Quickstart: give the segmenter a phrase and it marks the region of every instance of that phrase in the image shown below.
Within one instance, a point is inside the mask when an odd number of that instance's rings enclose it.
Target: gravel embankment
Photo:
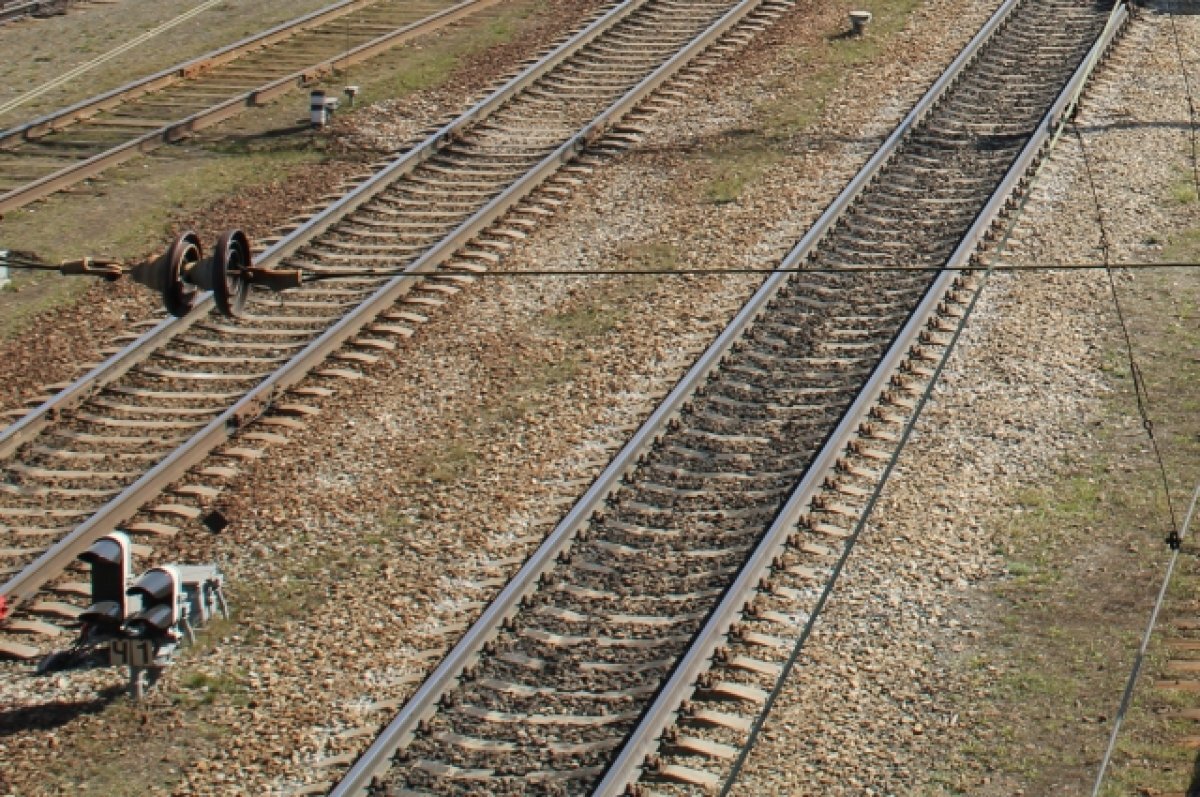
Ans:
[[[1106,275],[1100,271],[994,275],[876,511],[778,704],[735,794],[907,794],[1083,794],[1090,789],[1133,655],[1168,553],[1155,532],[1142,528],[1050,529],[1044,545],[1071,552],[1047,575],[1058,580],[1057,592],[1084,596],[1069,612],[1087,614],[1093,646],[1075,663],[1054,662],[1041,674],[1048,684],[1042,697],[1005,706],[996,696],[1011,688],[1023,650],[997,651],[1003,640],[1034,647],[1040,629],[1005,630],[1009,607],[1004,591],[1022,572],[1004,556],[1008,535],[1031,509],[1025,492],[1069,478],[1085,464],[1134,451],[1112,479],[1126,483],[1134,470],[1153,471],[1128,388],[1119,384],[1125,365]],[[1144,262],[1158,256],[1159,242],[1198,222],[1195,203],[1171,203],[1169,189],[1187,173],[1187,108],[1166,17],[1146,13],[1123,43],[1079,117],[1115,262]],[[1025,211],[1005,261],[1015,265],[1100,262],[1098,216],[1077,140],[1070,134],[1062,140]],[[1200,25],[1187,16],[1177,18],[1188,58],[1196,58]],[[1118,277],[1128,312],[1135,311],[1142,275]],[[1113,593],[1129,598],[1127,615],[1108,614]],[[1181,793],[1189,772],[1174,773]],[[1181,479],[1196,479],[1194,462]],[[1143,676],[1142,689],[1149,690],[1153,673]],[[1070,730],[1055,737],[1056,721]]]
[[[532,18],[505,43],[462,56],[437,89],[420,91],[376,105],[369,114],[337,116],[326,133],[327,161],[293,169],[283,178],[244,188],[204,208],[180,205],[170,221],[170,235],[155,243],[153,250],[124,252],[128,263],[157,257],[173,236],[187,229],[195,232],[207,243],[229,227],[239,227],[257,241],[301,214],[328,203],[327,196],[345,180],[369,172],[365,164],[379,160],[399,146],[411,143],[418,132],[444,121],[486,92],[495,80],[579,25],[578,21],[604,5],[600,0],[565,0]],[[61,278],[52,274],[39,281],[17,280],[13,291],[0,293],[0,319],[7,313],[24,320],[0,326],[0,411],[15,409],[46,394],[43,386],[66,382],[83,375],[82,364],[101,362],[117,335],[129,332],[131,323],[161,318],[160,299],[151,290],[125,280],[114,284],[73,278],[70,287],[82,293],[74,299],[55,299],[65,293]],[[79,225],[70,208],[53,200],[33,206],[36,214],[54,217],[59,227],[72,228]],[[204,132],[197,140],[219,144],[238,137],[237,120]],[[39,29],[44,42],[68,50],[75,31]],[[420,46],[435,55],[448,51],[444,37],[434,37]],[[164,168],[169,161],[148,160],[137,166],[151,176]],[[90,240],[70,255],[114,255],[110,252],[97,252]],[[486,13],[481,19],[458,23],[457,28],[489,24]],[[142,74],[135,65],[126,65],[125,79]],[[0,239],[11,246],[4,223],[0,220]],[[234,13],[227,24],[251,24]],[[159,205],[179,205],[181,200],[162,198]],[[49,308],[36,314],[29,308],[39,306]]]
[[[235,523],[218,538],[191,532],[163,557],[223,562],[236,619],[175,665],[145,706],[92,704],[96,690],[120,685],[119,674],[98,672],[31,681],[10,666],[1,699],[12,705],[35,706],[57,699],[68,704],[56,720],[32,707],[27,716],[58,726],[49,756],[45,730],[12,732],[0,744],[16,793],[100,792],[119,779],[158,793],[227,793],[232,782],[254,793],[274,793],[317,775],[302,765],[325,756],[361,749],[365,737],[339,738],[340,731],[387,718],[366,708],[375,700],[401,697],[506,577],[626,435],[753,288],[753,277],[632,282],[586,279],[536,282],[488,280],[456,297],[363,384],[342,384],[318,421],[240,476],[218,501]],[[659,115],[641,145],[591,176],[557,217],[510,253],[510,267],[593,268],[638,264],[667,252],[680,266],[767,265],[776,262],[990,11],[982,3],[936,2],[920,6],[906,31],[846,74],[833,70],[824,123],[792,140],[788,152],[734,202],[717,204],[705,199],[706,169],[721,153],[722,134],[742,127],[755,106],[804,102],[805,78],[814,78],[813,58],[845,24],[844,8],[806,3],[761,37],[722,74],[706,76],[687,105]],[[171,738],[149,741],[138,723],[173,729]],[[104,765],[80,765],[104,751]]]
[[[530,281],[486,279],[457,296],[361,383],[342,383],[317,420],[229,484],[218,502],[235,523],[217,538],[191,529],[163,558],[222,562],[236,617],[177,663],[144,706],[94,700],[98,691],[122,683],[116,672],[75,673],[37,681],[6,664],[0,700],[10,707],[0,746],[12,794],[107,793],[117,784],[149,794],[279,793],[313,778],[312,761],[362,749],[369,737],[343,734],[389,717],[371,703],[402,698],[573,499],[755,285],[752,277],[620,281],[582,278]],[[1003,578],[1003,563],[989,553],[990,518],[1003,513],[1005,495],[1082,436],[1104,383],[1098,371],[1103,285],[1095,275],[1014,278],[997,275],[895,481],[752,764],[741,793],[911,793],[931,785],[929,757],[956,748],[984,721],[965,711],[951,724],[937,691],[963,683],[946,651],[967,655],[990,581]],[[905,31],[847,74],[836,74],[818,133],[792,138],[788,152],[732,203],[705,201],[706,176],[723,134],[744,127],[747,114],[766,103],[799,103],[812,58],[844,24],[845,7],[806,3],[757,40],[726,72],[703,79],[689,104],[658,115],[642,144],[589,178],[556,217],[510,252],[508,268],[612,268],[667,256],[680,266],[768,265],[780,257],[990,12],[990,3],[941,0],[920,5]],[[1055,166],[1040,206],[1076,223],[1082,216],[1072,171]],[[1030,256],[1093,246],[1086,230],[1027,234]],[[1129,205],[1122,241],[1153,212],[1153,168],[1130,175],[1145,182],[1144,203]],[[1031,331],[1055,345],[1025,347]],[[988,794],[1015,794],[1009,781]],[[970,761],[952,765],[974,774]]]

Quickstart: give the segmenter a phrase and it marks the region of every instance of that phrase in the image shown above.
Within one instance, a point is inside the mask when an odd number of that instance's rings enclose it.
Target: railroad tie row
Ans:
[[[808,512],[800,517],[785,549],[759,584],[759,591],[745,606],[743,617],[733,625],[728,638],[698,681],[692,698],[681,707],[677,721],[663,736],[659,750],[649,759],[636,793],[652,794],[654,783],[670,783],[706,794],[723,785],[763,711],[815,610],[817,598],[854,534],[912,415],[978,284],[974,276],[961,276],[944,302],[944,312],[930,320],[920,343],[912,347],[886,390],[813,499]]]

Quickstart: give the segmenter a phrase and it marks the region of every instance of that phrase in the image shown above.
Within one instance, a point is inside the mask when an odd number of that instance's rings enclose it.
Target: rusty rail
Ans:
[[[920,307],[916,309],[855,404],[847,412],[753,554],[735,583],[730,587],[655,700],[593,794],[599,797],[622,795],[637,778],[646,755],[657,746],[664,730],[678,717],[681,705],[692,694],[698,674],[706,669],[717,647],[725,640],[734,621],[742,614],[745,602],[786,542],[786,537],[805,508],[809,506],[857,428],[861,425],[900,361],[938,311],[938,305],[959,270],[971,268],[973,258],[1023,180],[1040,161],[1047,148],[1051,145],[1090,76],[1129,18],[1128,5],[1119,2],[1089,54],[1055,101],[991,198],[947,262]],[[989,34],[1016,3],[1009,0],[989,22]],[[814,613],[808,620],[808,629],[817,621]],[[971,43],[981,45],[981,38]]]
[[[40,0],[31,0],[28,2],[19,2],[0,6],[0,22],[10,21],[31,14],[41,4]]]
[[[456,5],[313,65],[241,94],[4,194],[0,195],[0,215],[94,176],[115,165],[167,144],[177,142],[253,107],[264,105],[287,91],[303,86],[339,68],[351,66],[500,2],[496,0],[465,0]],[[300,31],[335,19],[376,0],[348,0],[181,65],[0,134],[0,146],[17,139],[32,139],[63,128],[136,97],[165,87],[235,59],[249,50],[263,47],[294,35]]]
[[[336,19],[376,0],[342,0],[336,3],[209,53],[176,65],[17,126],[0,132],[0,147],[18,138],[35,138],[115,107],[129,100],[235,60],[250,51],[275,44],[311,27]]]
[[[423,274],[431,272],[463,245],[502,216],[674,74],[720,35],[764,0],[743,0],[719,25],[655,71],[506,190],[310,344],[154,467],[19,573],[0,586],[0,595],[13,607],[26,601],[94,541],[133,515],[141,506],[270,407],[275,398],[304,376],[414,286]],[[635,11],[642,0],[625,0],[458,118],[383,171],[263,253],[258,262],[266,267],[278,262],[388,187],[397,177],[424,161],[441,143],[452,138],[456,132],[487,117],[512,97]],[[76,405],[145,357],[152,346],[173,337],[204,316],[212,306],[212,295],[205,295],[187,318],[167,320],[0,435],[0,457],[42,430],[58,411]]]

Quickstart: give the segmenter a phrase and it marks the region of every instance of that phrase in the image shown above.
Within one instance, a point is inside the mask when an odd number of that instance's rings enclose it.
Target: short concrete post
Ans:
[[[851,27],[851,35],[857,37],[863,35],[866,25],[872,20],[872,13],[865,11],[850,11],[849,16]]]

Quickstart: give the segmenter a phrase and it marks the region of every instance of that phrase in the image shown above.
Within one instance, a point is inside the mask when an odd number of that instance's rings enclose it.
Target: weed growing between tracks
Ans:
[[[1171,478],[1175,510],[1180,523],[1200,472],[1200,330],[1200,276],[1194,270],[1169,270],[1138,273],[1127,291],[1131,330],[1150,396],[1155,430]],[[1185,749],[1184,740],[1197,735],[1194,721],[1183,717],[1179,710],[1200,707],[1200,700],[1194,692],[1156,687],[1155,680],[1194,680],[1194,674],[1168,671],[1163,667],[1170,653],[1165,643],[1173,637],[1187,636],[1176,631],[1176,622],[1196,620],[1196,595],[1200,593],[1200,561],[1197,557],[1198,518],[1193,518],[1191,534],[1185,541],[1181,559],[1152,647],[1152,663],[1143,675],[1135,705],[1115,756],[1106,795],[1130,794],[1139,789],[1161,789],[1180,792],[1190,787],[1197,759],[1195,749]],[[1142,517],[1127,520],[1148,527],[1148,536],[1158,536],[1165,510],[1155,476],[1147,468],[1138,470],[1138,482],[1142,482]],[[1161,257],[1165,261],[1196,261],[1200,256],[1200,227],[1171,235]],[[1144,435],[1128,439],[1146,463]],[[1176,658],[1195,658],[1186,653]]]
[[[406,96],[414,92],[441,88],[453,80],[460,65],[469,59],[488,56],[488,52],[511,44],[518,39],[522,26],[529,26],[528,20],[545,11],[549,5],[548,0],[528,0],[481,14],[479,21],[455,26],[431,35],[436,45],[420,47],[403,47],[384,54],[367,65],[352,67],[335,81],[327,81],[326,90],[336,96],[347,83],[356,83],[360,89],[359,101],[372,102]]]
[[[32,206],[13,211],[0,224],[0,235],[6,248],[32,250],[51,260],[88,255],[134,260],[156,251],[173,228],[192,226],[197,215],[260,188],[272,187],[271,193],[280,194],[279,182],[301,181],[316,165],[343,158],[354,161],[367,157],[359,153],[329,153],[330,135],[313,133],[308,124],[308,101],[306,93],[295,90],[269,106],[243,115],[163,151],[167,157],[139,157],[105,173],[82,192],[62,192]],[[529,20],[547,5],[545,0],[526,0],[475,16],[409,46],[403,46],[332,77],[323,87],[333,96],[340,96],[346,82],[360,84],[359,105],[376,101],[404,99],[422,90],[446,90],[454,94],[478,92],[479,73],[503,69],[506,56],[515,63],[522,56],[505,51],[530,47],[529,40],[546,33]],[[331,192],[338,183],[334,176],[316,195]],[[50,304],[69,302],[77,293],[60,296]],[[263,215],[252,208],[241,208],[242,216]],[[295,198],[291,212],[312,198]],[[281,224],[288,216],[280,214],[270,220],[271,225]],[[249,222],[230,219],[228,223],[246,227]],[[279,204],[258,197],[269,208]]]

